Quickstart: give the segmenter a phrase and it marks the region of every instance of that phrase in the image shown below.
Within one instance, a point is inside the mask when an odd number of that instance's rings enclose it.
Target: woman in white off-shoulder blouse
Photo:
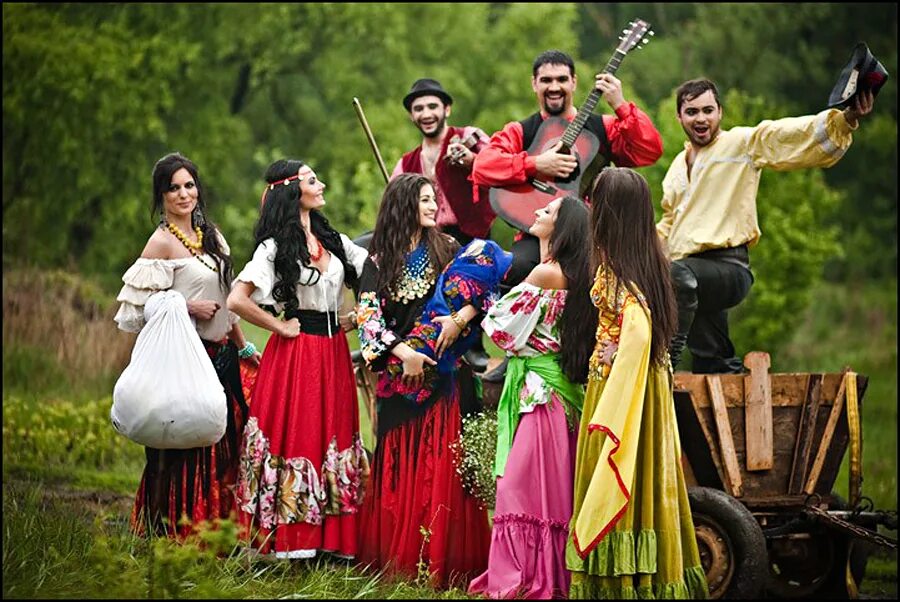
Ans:
[[[337,318],[346,286],[355,287],[368,253],[333,228],[319,210],[325,205],[324,184],[310,167],[298,160],[278,160],[267,169],[261,212],[255,231],[256,247],[252,258],[236,278],[227,306],[246,320],[272,332],[263,355],[254,389],[250,415],[243,435],[238,489],[239,517],[244,534],[260,552],[282,558],[311,558],[324,551],[345,558],[356,556],[357,514],[369,468],[359,431],[359,412],[348,343]]]
[[[551,599],[568,597],[570,577],[565,564],[567,528],[572,512],[572,492],[578,428],[593,341],[584,335],[597,327],[597,313],[590,300],[589,213],[583,202],[571,195],[556,199],[535,212],[536,218],[529,231],[539,242],[541,262],[517,285],[493,305],[482,322],[486,334],[511,357],[498,407],[497,450],[492,462],[497,480],[490,554],[487,570],[470,583],[468,592],[491,598]]]
[[[190,533],[193,525],[203,521],[233,517],[235,506],[233,491],[237,473],[239,436],[246,420],[247,407],[242,390],[238,364],[238,355],[258,364],[259,354],[245,340],[236,316],[224,307],[232,273],[228,245],[218,229],[207,219],[203,192],[196,165],[176,152],[159,159],[153,170],[153,212],[160,214],[160,223],[148,241],[141,255],[123,276],[124,285],[117,298],[121,305],[114,319],[121,330],[138,333],[144,325],[143,305],[151,295],[161,290],[174,290],[184,294],[190,314],[225,391],[229,408],[226,433],[218,443],[209,447],[163,450],[146,447],[146,462],[131,518],[132,529],[138,534],[150,532],[181,538]]]

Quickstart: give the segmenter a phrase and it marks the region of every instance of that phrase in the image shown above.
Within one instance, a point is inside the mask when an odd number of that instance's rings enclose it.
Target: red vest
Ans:
[[[481,188],[478,201],[473,200],[473,185],[469,177],[469,172],[465,167],[452,165],[449,161],[443,159],[446,155],[451,138],[455,135],[463,138],[464,129],[448,126],[448,131],[443,143],[435,169],[435,177],[439,195],[449,204],[456,216],[460,230],[467,235],[477,238],[487,238],[492,223],[496,216],[488,201],[488,188]],[[402,156],[401,171],[408,173],[424,173],[421,159],[422,145]],[[480,151],[480,143],[473,151]]]

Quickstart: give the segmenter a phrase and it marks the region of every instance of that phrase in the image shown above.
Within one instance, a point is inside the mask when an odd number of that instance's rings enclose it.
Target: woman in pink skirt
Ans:
[[[589,299],[590,278],[588,214],[585,204],[571,196],[557,199],[536,212],[537,217],[530,231],[540,241],[541,261],[523,282],[500,299],[487,313],[482,326],[495,343],[511,356],[498,409],[498,439],[494,470],[498,478],[489,564],[486,571],[470,583],[469,593],[495,598],[547,599],[567,597],[570,577],[565,564],[567,529],[572,511],[573,477],[577,435],[592,340],[584,334],[595,331],[598,316]]]

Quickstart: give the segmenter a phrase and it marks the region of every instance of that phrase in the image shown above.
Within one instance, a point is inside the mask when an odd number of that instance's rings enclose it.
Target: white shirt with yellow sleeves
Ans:
[[[706,250],[756,244],[760,236],[756,206],[756,200],[762,167],[783,171],[811,167],[830,167],[840,159],[851,143],[853,130],[840,110],[830,109],[815,115],[764,121],[754,127],[738,127],[720,132],[715,140],[697,151],[689,178],[686,161],[690,141],[685,142],[685,149],[676,156],[663,180],[662,218],[657,225],[657,232],[666,244],[671,261]]]

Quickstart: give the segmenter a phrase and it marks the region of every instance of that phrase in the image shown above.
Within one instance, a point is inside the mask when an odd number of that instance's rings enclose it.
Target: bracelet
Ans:
[[[455,310],[451,309],[450,316],[454,323],[459,327],[461,331],[466,329],[467,323],[464,319],[463,320]]]
[[[254,355],[257,351],[255,346],[251,341],[247,341],[244,347],[238,351],[239,358],[246,359]]]

